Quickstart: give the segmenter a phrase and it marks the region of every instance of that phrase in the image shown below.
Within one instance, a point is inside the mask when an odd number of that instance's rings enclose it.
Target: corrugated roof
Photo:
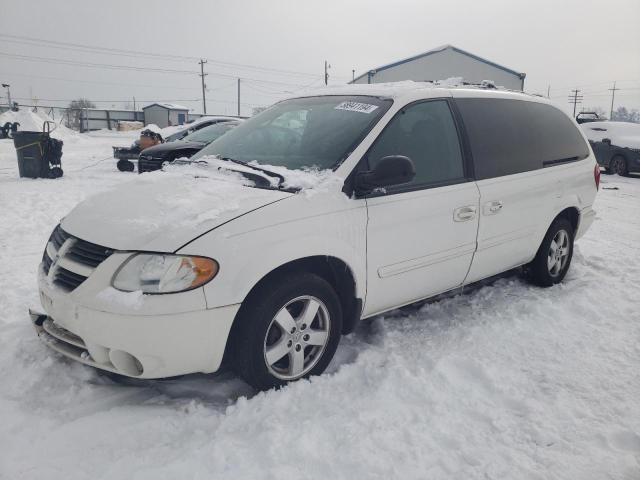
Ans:
[[[377,72],[391,68],[405,63],[449,49],[470,57],[474,59],[492,66],[517,76],[521,78],[525,78],[526,74],[521,72],[518,72],[490,61],[466,51],[449,44],[447,44],[428,51],[379,67],[371,69],[357,77],[352,81],[354,82],[366,76],[369,72],[373,71]]]

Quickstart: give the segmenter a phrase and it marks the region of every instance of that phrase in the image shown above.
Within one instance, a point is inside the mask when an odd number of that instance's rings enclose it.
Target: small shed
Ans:
[[[188,121],[188,108],[180,105],[165,103],[154,103],[143,107],[145,125],[154,124],[162,128],[169,126],[182,125]]]
[[[479,83],[485,80],[493,81],[495,85],[514,90],[523,90],[525,74],[490,61],[451,45],[444,45],[423,53],[372,69],[355,78],[351,83],[378,83],[410,80],[417,81],[433,81],[444,80],[454,77],[462,77],[464,82],[473,83]]]

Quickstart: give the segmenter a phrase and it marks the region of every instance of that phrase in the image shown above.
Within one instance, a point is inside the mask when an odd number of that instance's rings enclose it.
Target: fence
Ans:
[[[100,109],[81,109],[79,117],[79,128],[81,132],[105,129],[117,129],[117,123],[120,121],[139,121],[146,125],[144,111]],[[63,117],[67,126],[71,126],[74,115],[78,109],[70,109],[66,107],[59,107],[40,105],[20,105],[20,108],[29,109],[33,111],[42,111],[54,120],[59,120]],[[191,122],[206,115],[195,113],[188,113],[187,122]],[[0,114],[10,109],[9,105],[0,105]]]

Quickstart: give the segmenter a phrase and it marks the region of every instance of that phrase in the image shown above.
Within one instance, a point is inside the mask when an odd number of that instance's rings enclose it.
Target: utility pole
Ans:
[[[328,70],[331,67],[325,59],[324,64],[324,82],[327,86],[329,77]]]
[[[241,80],[239,77],[237,80],[237,116],[240,117],[241,112],[240,93],[240,86]]]
[[[199,63],[200,63],[201,69],[201,74],[198,75],[201,76],[202,90],[203,114],[207,114],[206,107],[206,98],[205,91],[206,87],[205,83],[205,79],[204,77],[209,74],[204,73],[204,66],[207,62],[207,60],[201,59]]]
[[[355,80],[355,69],[352,69],[352,84]]]
[[[10,93],[10,85],[8,84],[4,84],[3,82],[2,87],[3,87],[7,89],[7,93],[8,103],[10,110],[12,109],[12,105]]]
[[[581,90],[577,89],[571,90],[572,93],[573,94],[569,96],[569,103],[574,105],[573,106],[573,115],[575,119],[576,113],[576,108],[578,103],[582,103],[583,97],[583,96],[579,94]]]
[[[134,95],[133,100],[133,110],[135,113],[136,109],[136,100]],[[135,115],[134,116],[135,118]]]
[[[547,98],[550,98],[550,85],[548,85],[547,92]]]
[[[611,104],[610,115],[609,120],[612,120],[613,114],[614,100],[615,96],[615,92],[621,89],[616,88],[616,83],[614,80],[613,88],[607,90],[612,91],[612,95]]]

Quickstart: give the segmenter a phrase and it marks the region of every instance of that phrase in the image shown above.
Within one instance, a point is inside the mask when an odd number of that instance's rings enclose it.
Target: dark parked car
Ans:
[[[588,138],[598,163],[605,168],[605,172],[610,174],[615,173],[624,176],[634,172],[640,173],[640,124],[625,122],[618,122],[603,121],[583,123],[581,127]]]
[[[146,149],[141,152],[138,162],[138,172],[141,173],[161,169],[163,164],[167,163],[179,158],[190,157],[240,123],[239,120],[220,122],[201,129],[186,136],[182,139],[154,146]]]
[[[234,121],[236,120],[230,117],[210,116],[212,117],[203,117],[168,135],[164,138],[164,142],[171,142],[182,139],[188,135],[209,126],[225,122]],[[136,165],[130,160],[137,160],[141,152],[140,143],[138,139],[129,147],[113,147],[113,152],[114,156],[118,161],[117,165],[119,170],[124,171],[133,171]]]
[[[587,123],[592,122],[599,122],[604,120],[595,112],[580,112],[576,117],[576,122],[579,124]]]

